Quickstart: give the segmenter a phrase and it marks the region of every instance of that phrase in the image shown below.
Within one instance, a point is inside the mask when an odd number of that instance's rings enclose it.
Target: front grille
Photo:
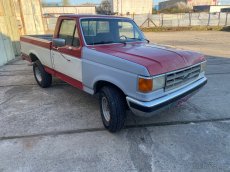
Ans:
[[[170,74],[166,74],[166,78],[165,91],[166,91],[179,87],[196,79],[199,75],[201,68],[201,66],[199,65],[197,65],[195,66],[181,70],[169,73]]]

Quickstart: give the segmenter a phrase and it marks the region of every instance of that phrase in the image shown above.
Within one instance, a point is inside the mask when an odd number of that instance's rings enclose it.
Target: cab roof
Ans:
[[[60,17],[65,17],[76,18],[80,18],[78,19],[83,18],[96,18],[94,17],[99,18],[108,18],[112,19],[110,18],[123,19],[131,19],[127,17],[116,16],[110,15],[95,15],[81,14],[66,14],[64,15],[60,15]]]

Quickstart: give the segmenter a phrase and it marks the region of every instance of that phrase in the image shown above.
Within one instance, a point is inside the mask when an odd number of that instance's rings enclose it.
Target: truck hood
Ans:
[[[146,67],[150,74],[151,75],[156,75],[165,73],[184,68],[188,67],[201,62],[205,60],[204,56],[198,53],[194,52],[181,50],[170,47],[162,46],[154,44],[138,43],[127,43],[126,45],[122,44],[103,45],[97,46],[95,46],[91,47],[97,51],[108,54],[127,60],[141,65]]]

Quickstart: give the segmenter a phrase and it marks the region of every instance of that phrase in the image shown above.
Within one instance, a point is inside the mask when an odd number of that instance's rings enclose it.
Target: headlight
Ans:
[[[138,80],[138,90],[141,92],[147,93],[148,92],[154,91],[159,89],[164,88],[165,84],[165,75],[159,75],[161,76],[151,77],[139,77]]]
[[[163,88],[164,88],[165,84],[165,75],[159,75],[161,76],[154,77],[153,80],[153,90],[157,90]]]
[[[201,63],[201,72],[200,70],[201,74],[203,72],[205,72],[207,64],[207,61],[205,61]]]

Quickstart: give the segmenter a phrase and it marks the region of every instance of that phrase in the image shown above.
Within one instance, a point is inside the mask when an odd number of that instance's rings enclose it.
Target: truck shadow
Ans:
[[[43,89],[35,84],[29,85],[7,86],[0,89],[0,93],[2,97],[0,104],[1,119],[0,121],[2,126],[8,126],[1,129],[1,133],[7,133],[4,135],[24,135],[32,133],[44,133],[58,131],[64,132],[66,131],[70,132],[97,131],[103,129],[97,96],[92,96],[65,83],[57,79],[53,86],[47,89]],[[207,69],[208,84],[187,102],[177,108],[163,111],[150,118],[138,117],[128,110],[127,115],[126,128],[170,125],[188,123],[195,123],[203,120],[208,121],[230,118],[230,109],[229,105],[230,95],[230,58],[213,57],[209,57]],[[24,83],[27,76],[21,78],[20,83]],[[19,65],[14,65],[12,70],[16,70]],[[15,129],[15,122],[17,122],[17,132]],[[34,81],[32,75],[30,79]],[[8,67],[12,67],[10,64]]]
[[[201,120],[210,120],[217,119],[226,118],[230,117],[230,113],[225,113],[230,109],[226,103],[230,98],[229,90],[230,84],[228,81],[230,78],[230,58],[214,57],[208,56],[207,70],[206,74],[209,80],[207,85],[203,88],[195,95],[186,102],[182,103],[182,105],[168,109],[162,111],[153,116],[148,118],[135,116],[131,111],[127,111],[127,117],[126,126],[129,127],[147,125],[152,124],[176,122],[193,122]],[[75,91],[78,93],[72,93],[78,96],[82,95],[80,100],[82,105],[85,106],[87,103],[87,107],[91,107],[90,109],[94,111],[96,115],[100,117],[99,106],[97,99],[97,96],[91,96],[85,93],[79,93],[82,91]],[[60,87],[57,84],[56,87]]]
[[[230,90],[229,92],[230,84],[229,80],[230,78],[230,58],[227,58],[210,56],[207,59],[207,66],[206,75],[208,79],[208,84],[203,88],[195,95],[186,102],[181,105],[180,106],[165,110],[159,113],[152,117],[148,118],[144,118],[135,116],[129,111],[128,118],[128,125],[132,125],[153,124],[169,122],[189,122],[189,121],[193,122],[201,120],[209,120],[225,118],[230,118],[230,108],[227,103],[230,99]]]

